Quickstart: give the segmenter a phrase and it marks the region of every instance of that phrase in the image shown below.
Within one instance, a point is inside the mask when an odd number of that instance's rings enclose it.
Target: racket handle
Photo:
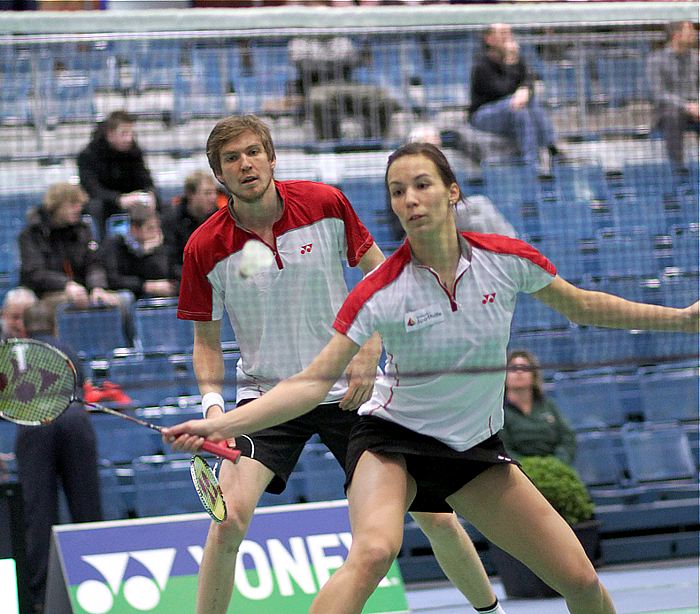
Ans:
[[[235,464],[240,459],[241,451],[235,448],[229,448],[225,442],[217,443],[210,441],[205,441],[202,445],[202,449],[215,455],[229,460]]]

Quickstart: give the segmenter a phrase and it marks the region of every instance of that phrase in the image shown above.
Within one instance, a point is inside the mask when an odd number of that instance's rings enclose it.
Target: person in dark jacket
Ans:
[[[92,304],[119,305],[119,297],[105,289],[107,285],[106,273],[98,252],[98,245],[93,236],[91,226],[82,220],[81,212],[88,198],[81,187],[67,183],[55,183],[48,188],[41,206],[29,211],[27,224],[18,237],[20,256],[20,284],[34,291],[41,300],[54,305],[64,301],[82,309]]]
[[[530,351],[518,350],[510,353],[508,357],[505,389],[504,426],[500,434],[506,449],[516,458],[524,456],[547,456],[551,455],[568,464],[573,464],[576,450],[575,434],[554,402],[544,394],[538,359]]]
[[[126,290],[130,291],[136,299],[151,297],[174,296],[178,291],[178,282],[169,278],[169,266],[167,250],[164,244],[158,213],[148,206],[133,206],[130,212],[130,230],[128,234],[114,234],[104,242],[102,250],[110,289],[115,291]]]
[[[78,154],[77,163],[81,184],[90,197],[88,212],[92,215],[101,237],[104,235],[106,221],[110,215],[124,212],[137,203],[144,204],[154,207],[158,205],[156,192],[153,181],[142,151],[136,142],[134,132],[135,117],[123,111],[114,111],[101,123],[95,128],[90,143]]]
[[[483,35],[484,51],[475,61],[471,74],[470,123],[476,129],[512,138],[518,146],[522,158],[526,163],[537,166],[540,147],[546,147],[552,156],[562,155],[556,143],[555,133],[551,121],[535,97],[533,77],[520,53],[518,44],[514,38],[510,26],[506,24],[492,24]]]
[[[28,579],[31,607],[30,612],[42,613],[47,574],[51,532],[52,526],[59,523],[59,484],[65,494],[72,522],[89,522],[102,520],[96,435],[90,418],[80,403],[74,402],[55,421],[43,426],[19,426],[15,446],[19,480],[21,484],[25,509],[26,530],[25,535]],[[46,343],[60,350],[70,358],[77,370],[77,385],[82,388],[83,380],[80,360],[72,349],[56,339],[52,312],[46,304],[39,302],[25,308],[23,322],[27,337]]]
[[[169,266],[169,278],[177,280],[181,279],[184,248],[190,236],[198,226],[217,210],[217,185],[211,172],[199,170],[192,173],[186,177],[184,184],[184,193],[177,204],[170,208],[163,217],[162,224],[164,239],[168,254]]]

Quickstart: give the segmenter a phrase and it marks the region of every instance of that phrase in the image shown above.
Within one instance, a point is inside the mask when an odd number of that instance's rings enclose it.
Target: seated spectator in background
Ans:
[[[135,118],[124,111],[114,111],[102,122],[95,127],[90,143],[78,154],[77,163],[81,184],[90,197],[90,201],[87,211],[92,215],[101,238],[104,234],[106,221],[110,215],[127,211],[135,204],[146,204],[155,208],[158,204],[154,184],[145,162],[144,155],[135,140],[134,130]]]
[[[360,136],[366,138],[380,138],[386,136],[390,127],[390,119],[396,104],[380,86],[358,83],[354,77],[354,72],[361,62],[361,54],[351,39],[345,36],[326,37],[297,37],[290,40],[288,47],[289,62],[297,67],[297,78],[292,87],[292,96],[298,97],[303,105],[305,114],[312,119],[316,139],[337,139],[347,136]],[[359,122],[361,134],[348,134],[342,125],[349,120]],[[327,1],[313,2],[314,6],[329,6]]]
[[[55,421],[43,426],[19,426],[15,446],[19,480],[22,487],[25,515],[26,568],[29,574],[27,579],[31,605],[29,612],[42,612],[47,575],[51,530],[52,526],[59,523],[59,483],[65,494],[72,522],[90,522],[102,520],[96,437],[90,417],[78,402],[72,404]],[[47,305],[40,302],[26,307],[22,318],[27,336],[56,347],[69,357],[77,370],[79,387],[83,384],[81,362],[72,349],[55,338],[53,313]]]
[[[169,278],[169,268],[168,255],[164,242],[158,213],[151,207],[143,205],[132,207],[129,214],[130,220],[130,231],[126,234],[115,234],[107,238],[102,247],[102,254],[106,269],[109,288],[115,291],[129,290],[136,299],[152,297],[174,296],[180,288],[178,282]]]
[[[522,350],[510,352],[507,363],[508,369],[506,373],[504,414],[504,425],[500,435],[507,450],[516,458],[524,456],[554,456],[568,464],[572,464],[575,456],[576,446],[575,434],[554,402],[545,396],[538,361],[532,353]]]
[[[82,210],[88,198],[81,187],[67,183],[55,183],[48,188],[41,206],[31,210],[28,215],[28,223],[18,236],[20,256],[20,284],[35,292],[40,299],[54,307],[59,303],[66,302],[80,308],[85,308],[93,304],[119,305],[119,297],[105,289],[107,285],[106,273],[98,252],[98,245],[93,236],[91,225],[82,220]]]
[[[1,339],[16,338],[22,338],[26,337],[26,331],[24,325],[23,316],[26,309],[37,302],[37,296],[32,290],[19,286],[8,291],[3,302],[0,323]]]
[[[684,168],[684,131],[693,130],[697,133],[700,128],[700,119],[698,101],[699,82],[698,59],[698,35],[692,22],[687,21],[668,24],[668,41],[666,46],[649,57],[647,69],[654,109],[654,121],[663,134],[669,158],[676,168]]]
[[[162,224],[164,239],[168,255],[169,267],[169,277],[178,281],[181,277],[184,247],[193,231],[217,209],[217,183],[210,171],[195,171],[186,178],[184,184],[184,193],[178,203],[171,207],[163,217]]]
[[[560,156],[561,152],[556,143],[554,129],[550,119],[535,97],[533,77],[520,53],[518,44],[514,38],[510,26],[505,24],[492,24],[483,34],[483,51],[475,60],[471,76],[470,123],[476,129],[510,138],[516,142],[523,161],[536,167],[539,161],[539,149],[546,146],[551,156]]]

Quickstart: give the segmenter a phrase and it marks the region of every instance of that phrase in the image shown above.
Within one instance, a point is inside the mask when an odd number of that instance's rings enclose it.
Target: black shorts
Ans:
[[[448,512],[453,511],[445,499],[494,464],[512,463],[518,465],[506,452],[500,437],[496,434],[463,452],[457,451],[436,439],[416,432],[399,425],[380,418],[361,415],[351,434],[346,471],[346,490],[350,483],[357,464],[363,452],[369,450],[379,453],[400,454],[404,457],[408,472],[417,483],[417,494],[408,511],[425,512]]]
[[[337,403],[321,404],[310,412],[280,425],[262,430],[249,435],[236,436],[236,444],[244,456],[255,459],[276,474],[266,489],[269,493],[278,494],[284,491],[289,477],[296,465],[305,445],[313,435],[317,434],[338,461],[342,468],[345,468],[348,444],[351,430],[358,421],[359,417],[356,411],[342,411]],[[250,402],[254,399],[247,399],[240,402],[238,407]]]

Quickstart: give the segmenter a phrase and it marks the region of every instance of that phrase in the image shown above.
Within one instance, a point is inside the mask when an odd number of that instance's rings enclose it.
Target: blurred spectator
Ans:
[[[19,426],[15,446],[19,480],[22,486],[26,526],[26,568],[29,573],[28,584],[31,606],[30,612],[42,613],[47,573],[51,531],[52,526],[59,523],[59,483],[63,490],[73,522],[89,522],[102,520],[97,454],[96,436],[89,416],[78,402],[72,404],[54,421],[44,426]],[[53,315],[47,304],[36,303],[25,308],[23,318],[26,336],[54,346],[70,358],[78,373],[78,386],[82,386],[81,362],[71,348],[55,339]]]
[[[115,291],[129,290],[136,299],[154,297],[172,296],[178,293],[178,283],[169,278],[168,254],[164,242],[158,213],[149,206],[132,206],[129,214],[130,222],[130,231],[125,234],[114,234],[106,239],[102,248],[102,254],[106,269],[109,288]]]
[[[540,147],[546,147],[551,156],[560,156],[561,152],[556,143],[554,129],[549,118],[535,96],[533,77],[520,54],[519,47],[513,36],[510,26],[506,24],[493,24],[487,28],[483,36],[483,51],[475,60],[471,76],[471,90],[470,123],[476,129],[514,139],[524,161],[534,166],[538,164]]]
[[[183,256],[184,248],[192,232],[217,209],[217,184],[212,174],[208,171],[195,171],[186,178],[184,184],[184,193],[177,204],[169,208],[162,221],[163,234],[168,256],[169,268],[169,278],[177,280],[181,278]]]
[[[296,37],[289,42],[288,49],[289,60],[296,66],[298,75],[291,92],[292,96],[298,96],[302,100],[306,116],[312,118],[316,139],[338,139],[344,136],[371,138],[385,137],[390,127],[390,119],[396,104],[380,86],[357,83],[354,78],[354,72],[361,62],[360,52],[350,38],[345,36],[326,37]],[[350,120],[359,134],[352,134],[352,130],[343,126]],[[328,2],[317,2],[313,5],[328,5]]]
[[[670,160],[678,168],[684,168],[684,132],[688,130],[700,131],[700,120],[698,100],[699,83],[697,33],[691,21],[672,23],[668,25],[668,41],[665,47],[650,56],[647,67],[654,111],[654,120],[662,133]]]
[[[82,220],[82,210],[87,200],[87,196],[81,187],[67,183],[56,183],[49,187],[44,197],[43,204],[28,213],[28,223],[19,235],[20,265],[20,284],[35,292],[39,298],[55,307],[58,303],[67,302],[82,309],[92,304],[118,305],[120,300],[117,295],[106,290],[107,284],[106,272],[99,256],[97,243],[94,239],[91,226]]]
[[[545,396],[539,364],[535,356],[527,351],[520,350],[509,353],[505,387],[504,425],[499,434],[507,450],[516,458],[524,456],[554,456],[568,464],[572,464],[575,456],[576,446],[575,435],[567,421],[553,401]]]
[[[154,184],[144,158],[144,154],[136,142],[134,130],[135,118],[124,111],[114,111],[102,122],[96,126],[90,142],[79,154],[77,160],[80,181],[90,198],[88,212],[92,215],[100,236],[104,236],[106,220],[111,215],[123,212],[136,204],[145,204],[155,208],[158,204]]]
[[[8,291],[4,298],[0,323],[1,327],[1,333],[0,338],[4,339],[13,338],[22,338],[26,336],[26,331],[24,325],[23,316],[26,309],[37,302],[37,298],[35,293],[27,288],[19,286]]]

